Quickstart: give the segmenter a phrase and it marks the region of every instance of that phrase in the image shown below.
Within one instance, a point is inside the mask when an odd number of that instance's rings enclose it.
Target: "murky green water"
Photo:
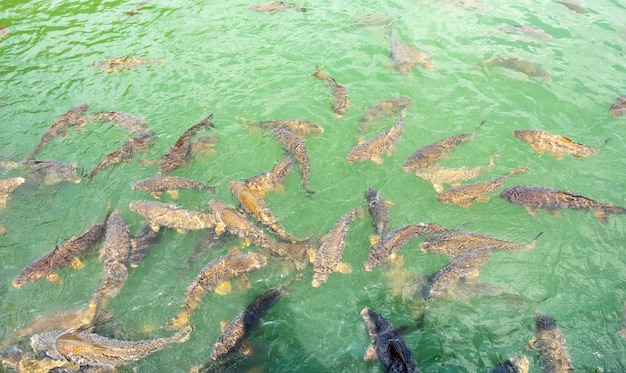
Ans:
[[[488,121],[472,141],[454,150],[442,164],[450,167],[486,165],[490,155],[499,154],[495,168],[482,177],[486,180],[525,164],[531,170],[510,180],[506,185],[533,184],[571,190],[604,202],[625,205],[625,120],[611,118],[606,112],[618,94],[625,94],[626,9],[620,1],[586,1],[587,14],[578,14],[550,1],[516,2],[485,0],[487,8],[469,12],[441,1],[388,1],[375,6],[362,1],[301,2],[309,12],[249,13],[250,1],[150,1],[131,19],[124,16],[136,2],[1,1],[0,20],[11,34],[0,42],[0,148],[2,157],[19,161],[29,154],[47,127],[62,113],[81,102],[90,104],[89,113],[112,109],[143,117],[158,136],[150,150],[136,155],[133,161],[103,171],[90,183],[19,187],[0,216],[7,233],[0,235],[0,340],[42,315],[52,315],[85,306],[101,282],[102,266],[95,251],[84,259],[85,268],[61,270],[62,284],[39,281],[15,290],[10,282],[21,269],[68,237],[82,232],[111,209],[119,209],[134,233],[142,219],[127,208],[130,201],[150,196],[130,190],[130,182],[156,174],[159,166],[149,162],[162,156],[183,131],[212,112],[219,136],[215,156],[199,158],[173,174],[220,185],[216,196],[184,191],[176,203],[189,208],[208,209],[206,202],[211,197],[234,203],[226,182],[266,171],[282,156],[282,148],[269,133],[251,133],[237,118],[265,119],[304,118],[324,126],[324,135],[306,140],[312,163],[310,181],[314,196],[304,194],[297,170],[287,177],[284,194],[270,193],[265,200],[293,235],[325,234],[342,214],[363,203],[364,189],[373,186],[396,205],[390,210],[390,229],[414,222],[433,222],[453,227],[469,222],[468,230],[524,243],[544,231],[534,251],[514,253],[495,252],[478,278],[529,300],[525,303],[506,296],[433,302],[423,332],[412,329],[404,336],[423,372],[487,372],[501,359],[522,353],[532,360],[532,371],[540,371],[536,352],[523,349],[534,333],[534,309],[553,315],[564,332],[576,371],[626,371],[626,347],[618,335],[626,293],[625,216],[610,216],[608,225],[600,225],[593,215],[566,210],[557,218],[543,211],[535,218],[493,194],[490,201],[465,209],[436,202],[431,184],[401,170],[406,158],[418,148],[452,134],[472,132],[483,118]],[[355,269],[350,275],[334,274],[320,288],[311,288],[311,267],[304,270],[304,279],[292,284],[288,295],[269,311],[251,340],[256,347],[255,357],[236,356],[225,365],[233,370],[325,372],[381,371],[378,363],[366,367],[361,359],[369,341],[358,311],[369,305],[397,325],[413,324],[423,305],[393,295],[385,266],[364,272],[371,221],[368,216],[352,223],[343,259]],[[143,339],[166,334],[157,329],[177,312],[186,287],[204,265],[239,243],[228,239],[189,260],[204,233],[167,231],[138,268],[133,268],[123,289],[108,307],[113,316],[102,332],[121,339]],[[195,330],[190,340],[131,365],[141,372],[184,372],[207,361],[223,320],[231,320],[257,295],[292,278],[278,262],[250,275],[251,290],[236,283],[228,296],[207,295],[192,319]],[[411,96],[405,132],[395,151],[383,164],[346,162],[345,155],[359,140],[357,121],[368,105],[398,95]],[[46,146],[39,158],[74,162],[87,171],[125,141],[125,132],[112,125],[94,123]],[[583,159],[540,156],[510,133],[515,129],[540,128],[595,147],[613,138],[596,156]],[[380,19],[388,18],[396,35],[429,54],[435,63],[433,72],[415,68],[408,78],[389,68],[389,38]],[[500,55],[531,60],[552,74],[548,81],[500,68],[476,68],[477,61]],[[406,270],[425,275],[436,271],[448,261],[444,257],[420,252],[416,239],[402,249]],[[352,105],[341,119],[333,115],[329,86],[311,77],[317,64],[347,88]],[[162,58],[167,62],[114,73],[93,69],[94,61],[123,56]],[[541,27],[556,39],[552,42],[537,42],[522,36],[493,32],[496,27],[520,23]],[[2,169],[2,178],[20,175],[20,171]]]

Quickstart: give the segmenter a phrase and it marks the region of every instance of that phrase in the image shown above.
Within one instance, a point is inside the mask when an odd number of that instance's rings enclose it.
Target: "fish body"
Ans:
[[[85,177],[91,179],[101,171],[116,164],[129,161],[138,150],[145,150],[149,147],[150,143],[154,137],[154,133],[151,131],[147,132],[142,132],[124,142],[118,149],[106,156],[104,160],[97,165],[90,171],[89,171]]]
[[[390,99],[377,102],[368,108],[359,120],[359,124],[362,130],[368,123],[376,121],[386,116],[402,114],[404,117],[407,107],[414,101],[409,97],[401,96],[397,96]]]
[[[130,254],[128,262],[131,267],[137,267],[150,250],[152,244],[160,240],[163,230],[159,229],[155,231],[149,224],[144,224],[138,230],[134,237],[132,237],[130,242],[131,248]]]
[[[281,12],[288,9],[293,9],[297,11],[306,13],[306,9],[296,4],[287,2],[279,1],[273,2],[265,2],[254,5],[248,8],[250,11],[263,12]]]
[[[24,373],[43,373],[75,372],[76,370],[81,368],[77,365],[64,360],[58,360],[47,357],[42,358],[30,351],[24,351],[18,348],[16,344],[0,350],[0,365],[5,373],[9,368],[11,372]]]
[[[534,239],[527,243],[516,243],[485,235],[457,230],[445,230],[436,236],[428,238],[422,242],[420,246],[422,251],[447,255],[451,258],[457,257],[473,249],[480,248],[486,248],[491,250],[510,251],[530,250],[535,247],[537,238],[544,232],[539,233]]]
[[[310,171],[310,163],[309,154],[304,141],[297,136],[285,129],[273,129],[272,132],[276,138],[283,146],[285,150],[291,154],[300,168],[302,183],[307,193],[312,194],[313,192],[308,188],[308,184]]]
[[[259,246],[270,249],[276,249],[279,245],[273,238],[269,236],[262,230],[235,209],[220,201],[214,200],[210,200],[208,203],[212,211],[215,222],[215,232],[217,236],[225,231],[247,240]]]
[[[555,0],[556,3],[560,4],[577,13],[581,14],[585,14],[586,12],[585,8],[581,6],[581,5],[570,0],[564,1],[566,0],[561,1]]]
[[[307,120],[299,119],[288,119],[284,120],[258,121],[260,122],[244,120],[244,123],[257,126],[271,131],[276,128],[285,129],[303,139],[309,136],[315,136],[320,135],[324,132],[324,128]]]
[[[213,114],[210,114],[208,117],[194,125],[184,132],[170,149],[168,153],[161,158],[161,168],[160,175],[164,175],[178,168],[187,166],[191,155],[192,143],[191,141],[193,136],[202,129],[215,127],[212,122]]]
[[[43,134],[40,141],[35,148],[29,157],[31,159],[35,157],[43,148],[44,146],[55,138],[59,137],[66,134],[68,128],[77,126],[81,126],[86,123],[85,114],[89,106],[88,104],[82,104],[73,107],[65,113],[60,116]]]
[[[153,59],[146,59],[130,57],[120,57],[107,60],[103,60],[97,61],[93,63],[93,68],[104,69],[110,72],[129,69],[138,66],[157,63],[164,63],[164,60],[159,58]]]
[[[147,1],[142,1],[137,4],[129,11],[125,13],[126,17],[127,18],[131,18],[129,17],[133,16],[149,2]]]
[[[368,188],[365,193],[365,198],[368,204],[368,211],[369,215],[373,218],[373,228],[376,235],[381,236],[386,232],[388,222],[389,218],[389,213],[387,203],[384,199],[377,191],[372,188]]]
[[[495,191],[503,186],[506,181],[512,176],[521,172],[525,172],[529,169],[524,166],[519,166],[516,170],[491,180],[469,184],[466,184],[446,190],[437,194],[436,198],[439,202],[447,204],[456,204],[462,207],[467,208],[471,207],[471,202],[475,200],[482,202],[486,202],[488,198],[484,196]]]
[[[312,287],[318,287],[328,279],[329,275],[339,269],[341,257],[342,257],[346,242],[346,238],[351,222],[358,217],[362,213],[362,209],[359,207],[347,213],[340,218],[331,229],[327,236],[322,242],[317,252],[313,266],[313,274]]]
[[[360,313],[362,317],[372,345],[373,345],[384,372],[391,372],[398,373],[402,372],[409,373],[419,373],[420,371],[414,358],[410,350],[400,334],[388,320],[370,308],[366,307]]]
[[[261,197],[264,197],[268,191],[275,190],[281,186],[285,178],[293,168],[293,162],[289,156],[285,156],[281,160],[277,162],[271,170],[262,173],[243,180],[242,181],[250,190],[256,193]]]
[[[513,34],[523,35],[536,40],[545,41],[549,42],[554,41],[554,38],[542,29],[530,25],[524,24],[520,24],[516,25],[510,25],[501,27],[497,29],[506,33]]]
[[[198,190],[205,190],[211,193],[215,193],[215,187],[207,185],[207,184],[189,179],[175,176],[156,176],[137,181],[131,185],[131,189],[137,191],[156,193],[166,191],[173,191],[181,189]]]
[[[554,318],[536,310],[535,319],[536,329],[535,338],[530,341],[530,346],[539,350],[540,358],[543,372],[550,373],[565,373],[574,371],[567,348],[565,339],[561,331],[558,327]]]
[[[18,165],[27,168],[31,173],[31,175],[37,183],[48,186],[64,182],[80,183],[81,177],[79,176],[75,166],[56,160],[32,160],[29,159],[18,162]]]
[[[371,271],[373,267],[377,265],[389,257],[393,253],[398,250],[414,238],[422,235],[434,233],[439,233],[447,231],[447,229],[435,224],[418,223],[420,224],[410,224],[397,229],[384,236],[380,241],[373,245],[364,266],[366,271]]]
[[[434,70],[434,63],[427,54],[408,44],[400,40],[393,33],[390,35],[391,45],[391,57],[395,67],[403,76],[410,76],[412,68],[416,66],[419,66],[427,70]]]
[[[493,159],[490,159],[490,166],[480,166],[472,168],[469,168],[465,166],[459,168],[437,167],[428,167],[419,169],[415,171],[416,176],[431,182],[436,192],[440,193],[444,190],[443,185],[447,184],[453,187],[459,186],[461,182],[475,178],[490,169],[494,167]]]
[[[490,373],[528,373],[530,364],[529,360],[524,356],[520,355],[512,358],[507,359],[499,363]]]
[[[318,67],[312,75],[318,79],[326,81],[329,85],[333,94],[334,99],[333,104],[333,109],[337,117],[341,117],[345,112],[350,105],[348,97],[347,89],[342,85],[336,82],[334,78],[331,77],[321,70]]]
[[[554,214],[560,209],[570,209],[586,211],[591,210],[594,212],[601,224],[607,224],[609,214],[626,214],[626,208],[606,203],[602,203],[587,197],[568,191],[529,185],[521,185],[505,189],[501,192],[500,196],[509,202],[522,205],[533,216],[537,215],[537,208],[544,208]]]
[[[530,77],[542,78],[550,81],[550,73],[533,63],[524,59],[517,57],[494,57],[492,58],[478,63],[479,66],[491,66],[502,67],[523,73]]]
[[[466,278],[477,277],[479,267],[488,261],[492,254],[491,250],[483,248],[476,248],[454,258],[447,264],[432,278],[427,299],[429,301],[439,297],[444,296],[457,281]]]
[[[18,187],[25,182],[25,179],[21,177],[15,177],[13,178],[9,178],[0,180],[0,208],[5,208],[8,200],[12,192]]]
[[[346,158],[349,163],[360,161],[371,160],[375,163],[382,164],[383,161],[381,157],[384,153],[389,153],[393,147],[400,139],[404,130],[404,120],[400,118],[394,126],[384,133],[372,139],[355,146],[348,154]]]
[[[129,208],[134,212],[142,216],[148,220],[155,231],[158,226],[182,230],[198,230],[211,228],[215,226],[215,220],[212,214],[178,207],[174,205],[161,203],[161,202],[146,200],[137,200],[129,203]]]
[[[123,127],[132,132],[149,132],[150,130],[146,122],[130,114],[121,112],[113,111],[104,111],[94,114],[90,115],[86,117],[87,121],[108,121],[113,122],[119,126]]]
[[[579,158],[591,156],[598,153],[604,144],[606,144],[610,139],[605,140],[605,142],[601,147],[594,148],[575,142],[564,136],[537,130],[519,130],[512,132],[516,137],[528,144],[540,155],[547,152],[557,159],[562,159],[562,155],[572,155]]]
[[[623,116],[625,112],[626,114],[626,96],[619,96],[609,110],[609,114],[615,118],[616,118]]]

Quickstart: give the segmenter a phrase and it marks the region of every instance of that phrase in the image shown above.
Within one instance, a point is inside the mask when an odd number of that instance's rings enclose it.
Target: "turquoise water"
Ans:
[[[131,18],[124,17],[136,2],[3,1],[0,5],[0,19],[11,35],[0,40],[0,148],[2,157],[19,161],[30,153],[47,127],[73,105],[89,103],[89,113],[114,110],[141,116],[158,135],[151,149],[98,174],[91,183],[18,187],[0,217],[6,232],[0,236],[0,340],[42,315],[54,315],[85,306],[101,282],[102,266],[95,250],[84,259],[85,268],[60,270],[61,284],[39,281],[15,290],[10,283],[17,273],[39,256],[103,218],[107,207],[120,210],[134,233],[143,220],[128,209],[129,201],[152,197],[129,189],[132,182],[158,173],[155,163],[187,128],[212,113],[219,138],[214,155],[201,157],[173,174],[220,185],[215,196],[183,191],[176,204],[206,211],[209,197],[235,203],[227,188],[228,181],[267,171],[282,155],[282,148],[269,133],[252,133],[238,119],[305,118],[324,127],[324,135],[305,140],[311,159],[310,188],[316,192],[312,197],[304,193],[297,170],[287,177],[284,193],[269,193],[265,201],[293,235],[325,234],[341,215],[364,203],[363,191],[372,186],[395,205],[390,209],[390,229],[414,222],[434,222],[453,228],[469,221],[468,230],[523,243],[544,231],[533,251],[514,253],[495,252],[477,278],[528,300],[516,302],[505,296],[442,300],[431,304],[423,332],[412,329],[404,336],[423,372],[488,372],[499,360],[523,353],[531,359],[531,371],[540,371],[537,353],[523,348],[534,333],[534,311],[538,309],[555,317],[567,340],[576,371],[626,371],[626,347],[618,335],[626,293],[625,216],[611,216],[607,225],[601,225],[593,215],[567,210],[556,218],[541,210],[537,218],[496,196],[469,209],[437,203],[431,184],[401,170],[406,158],[420,147],[450,135],[472,132],[483,119],[487,121],[473,140],[455,149],[441,164],[450,167],[485,165],[497,153],[496,167],[481,177],[484,181],[526,164],[531,171],[512,178],[506,185],[533,184],[571,190],[603,202],[625,205],[625,119],[614,119],[606,112],[617,96],[625,94],[626,7],[618,1],[585,1],[586,14],[576,13],[557,3],[536,1],[526,3],[485,0],[485,8],[470,12],[442,1],[389,1],[376,6],[354,0],[298,3],[309,11],[269,14],[248,12],[251,2],[150,1]],[[320,288],[311,288],[311,267],[267,315],[251,340],[257,350],[253,358],[236,355],[224,365],[233,371],[381,371],[379,363],[366,367],[361,360],[369,340],[358,311],[369,305],[397,326],[414,323],[424,305],[394,294],[387,264],[366,273],[362,267],[369,250],[370,217],[352,222],[343,259],[355,269],[350,275],[334,274]],[[189,259],[204,233],[167,231],[138,268],[131,269],[127,284],[107,308],[113,316],[101,332],[122,339],[144,339],[167,335],[158,329],[178,311],[185,289],[205,264],[240,243],[230,238]],[[219,321],[233,319],[256,295],[294,276],[278,261],[251,275],[251,290],[234,281],[231,295],[208,294],[192,318],[195,329],[190,340],[128,366],[142,372],[185,372],[206,362],[220,332]],[[395,151],[381,166],[370,162],[347,164],[345,156],[358,140],[358,119],[369,105],[396,95],[411,96],[404,134]],[[87,171],[126,140],[125,132],[111,124],[93,123],[45,146],[39,158],[73,162]],[[547,154],[540,156],[510,133],[527,127],[562,134],[586,145],[599,146],[608,136],[613,139],[594,157],[554,159]],[[429,54],[436,66],[432,72],[415,67],[408,78],[389,68],[389,39],[382,19],[388,19],[397,37]],[[501,68],[477,68],[476,62],[495,56],[516,56],[533,62],[551,73],[551,80],[528,78],[523,73]],[[407,272],[425,275],[439,270],[448,259],[419,251],[419,238],[401,249]],[[317,65],[347,88],[352,105],[341,119],[333,114],[329,86],[311,76]],[[124,56],[165,59],[164,63],[111,73],[91,67],[95,61]],[[497,27],[522,23],[540,27],[556,39],[550,43],[493,31]],[[22,175],[20,170],[0,169],[2,178]],[[379,127],[365,135],[369,138],[386,129]]]

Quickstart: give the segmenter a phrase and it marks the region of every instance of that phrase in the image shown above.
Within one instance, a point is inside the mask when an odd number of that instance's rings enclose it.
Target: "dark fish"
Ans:
[[[312,75],[318,79],[326,81],[329,85],[333,94],[334,100],[333,105],[333,109],[337,117],[341,117],[345,112],[350,105],[346,88],[342,85],[337,83],[334,78],[329,76],[320,69],[318,67]]]
[[[405,116],[407,107],[412,103],[411,97],[397,96],[388,100],[380,101],[369,107],[361,117],[359,121],[359,125],[362,131],[370,123],[378,120],[386,116],[397,115]]]
[[[105,69],[109,72],[113,72],[119,70],[124,70],[132,68],[138,66],[157,63],[164,63],[165,61],[159,58],[155,59],[147,59],[128,57],[122,57],[118,58],[113,58],[113,59],[97,61],[93,63],[93,68]]]
[[[392,32],[390,35],[391,47],[391,56],[396,70],[398,70],[403,76],[410,76],[412,68],[416,66],[419,66],[427,70],[434,70],[434,63],[427,54],[408,44],[402,41],[395,36]]]
[[[159,229],[157,231],[153,230],[150,224],[144,224],[138,230],[134,237],[132,237],[130,243],[131,247],[129,259],[129,265],[136,268],[139,264],[148,253],[152,245],[160,240],[163,230]]]
[[[625,112],[626,114],[626,96],[619,96],[609,110],[609,114],[615,118],[616,118],[623,116]]]
[[[537,208],[543,208],[548,210],[554,215],[558,214],[558,210],[563,208],[586,211],[591,210],[594,212],[601,224],[607,224],[609,214],[626,214],[626,208],[606,203],[601,203],[590,198],[568,191],[536,186],[526,185],[522,185],[505,189],[501,192],[500,196],[509,202],[522,205],[533,216],[537,216]]]
[[[420,371],[414,358],[410,350],[400,334],[386,318],[367,307],[360,312],[362,317],[372,345],[373,345],[384,372],[392,372],[396,373],[405,372],[419,373]]]
[[[308,185],[310,170],[310,163],[308,151],[304,142],[297,136],[285,129],[273,129],[272,132],[275,137],[281,142],[285,150],[293,156],[300,169],[302,179],[302,183],[307,193],[312,194],[315,193],[309,189]]]
[[[244,124],[257,126],[264,129],[271,130],[276,128],[285,129],[303,139],[309,136],[313,136],[320,135],[324,132],[324,128],[307,120],[299,119],[276,120],[264,121],[256,121],[241,119],[244,123]]]
[[[141,132],[126,141],[116,150],[108,155],[97,165],[93,169],[87,173],[85,177],[91,179],[101,171],[116,164],[129,161],[138,150],[146,150],[150,145],[150,143],[154,137],[154,133],[150,131],[148,132]]]
[[[135,341],[117,340],[104,337],[97,334],[67,330],[56,330],[31,336],[31,345],[36,352],[44,352],[54,359],[65,361],[82,366],[105,367],[115,367],[127,364],[141,359],[174,343],[181,343],[187,340],[192,329],[189,325],[170,337]]]
[[[61,116],[45,131],[36,147],[28,158],[34,158],[43,148],[47,144],[56,138],[66,134],[68,128],[78,126],[80,127],[86,123],[85,117],[85,113],[88,108],[89,104],[83,104],[73,107]]]
[[[443,184],[447,184],[453,187],[461,185],[461,182],[475,178],[481,174],[494,167],[494,157],[491,157],[489,166],[480,166],[472,168],[469,168],[465,166],[459,168],[437,167],[428,167],[415,170],[416,176],[431,182],[436,192],[439,193],[444,191]]]
[[[188,325],[191,314],[200,304],[202,297],[221,283],[230,279],[263,267],[267,264],[267,259],[264,255],[254,252],[239,252],[219,257],[215,259],[202,269],[198,275],[187,288],[184,299],[181,306],[181,310],[178,315],[171,319],[165,327],[167,329],[176,329]]]
[[[572,155],[581,158],[597,154],[600,150],[611,138],[606,139],[604,143],[600,147],[594,148],[575,142],[564,136],[537,130],[519,130],[512,132],[516,137],[528,144],[540,155],[547,152],[555,158],[561,160],[563,155]]]
[[[176,142],[170,149],[168,153],[161,158],[161,168],[160,175],[164,175],[180,167],[185,167],[188,165],[191,155],[191,138],[199,131],[206,128],[216,128],[212,122],[213,114],[210,114],[208,117],[194,125],[182,134]]]
[[[445,230],[438,235],[428,238],[422,242],[420,246],[422,251],[447,255],[448,257],[453,258],[461,255],[473,249],[480,248],[486,248],[491,250],[510,251],[530,250],[535,247],[536,241],[544,232],[539,233],[536,237],[529,242],[524,244],[516,243],[485,235],[457,230]]]
[[[21,177],[15,177],[13,178],[4,179],[0,180],[0,208],[5,208],[8,200],[12,192],[19,186],[25,182],[25,179]]]
[[[306,13],[306,9],[296,4],[291,3],[287,2],[278,1],[274,2],[266,2],[257,4],[250,7],[249,8],[250,11],[265,12],[281,12],[288,9],[293,9],[297,11]]]
[[[578,4],[570,0],[564,1],[559,1],[555,0],[556,3],[560,4],[577,13],[581,14],[585,14],[586,12],[585,8]]]
[[[467,208],[471,207],[471,202],[475,200],[479,202],[487,202],[488,198],[484,196],[493,192],[502,187],[509,178],[519,173],[525,172],[529,169],[523,165],[513,171],[499,177],[486,181],[462,185],[447,190],[437,194],[436,198],[439,202],[447,204],[456,204],[462,207]]]
[[[478,67],[487,66],[491,66],[502,67],[520,72],[531,77],[543,78],[550,81],[550,73],[533,63],[529,61],[516,57],[493,57],[493,58],[477,63]]]
[[[129,208],[134,212],[142,216],[148,220],[153,230],[157,231],[159,226],[181,230],[199,230],[215,227],[215,220],[212,214],[178,207],[174,205],[161,203],[161,202],[146,200],[137,200],[129,203]]]
[[[387,226],[389,218],[388,209],[389,202],[385,201],[383,197],[375,190],[372,188],[368,188],[365,192],[365,198],[368,204],[368,211],[369,215],[373,218],[373,227],[375,234],[380,238],[386,231]]]
[[[80,183],[81,177],[79,176],[75,165],[69,164],[55,160],[30,160],[26,159],[17,163],[17,167],[26,167],[30,172],[34,182],[44,185],[52,185],[64,182]],[[26,182],[30,181],[28,177]]]
[[[435,224],[430,224],[420,223],[418,224],[410,224],[397,229],[384,236],[380,241],[373,245],[364,266],[366,271],[370,271],[377,265],[388,258],[393,253],[409,242],[413,238],[427,234],[445,232],[447,229]]]
[[[513,25],[503,26],[497,29],[506,33],[513,34],[523,35],[536,40],[550,41],[548,42],[554,41],[554,38],[542,29],[530,25],[522,24],[517,25]]]
[[[482,121],[474,132],[467,134],[460,134],[448,137],[426,146],[419,149],[408,158],[404,166],[404,170],[407,172],[413,172],[417,170],[435,165],[436,161],[448,154],[448,152],[457,146],[473,138],[474,135],[485,122],[486,121]]]
[[[371,160],[378,165],[383,163],[381,156],[385,153],[389,154],[394,146],[400,139],[404,130],[404,119],[399,119],[396,124],[386,132],[374,138],[364,142],[362,142],[353,148],[348,154],[346,158],[349,163],[360,161]]]
[[[561,331],[558,327],[554,318],[536,310],[535,315],[536,331],[535,338],[528,343],[531,347],[539,350],[540,358],[543,372],[550,373],[565,373],[574,371],[567,348],[565,339]]]
[[[285,178],[293,168],[293,162],[290,157],[286,155],[274,165],[273,169],[243,180],[242,181],[249,189],[256,193],[261,197],[264,197],[268,191],[275,190],[282,190],[282,184]]]
[[[156,198],[160,198],[160,193],[165,191],[174,198],[177,198],[177,191],[181,189],[200,190],[205,190],[212,194],[215,194],[215,186],[210,186],[204,183],[180,177],[172,176],[156,176],[137,181],[131,185],[131,189],[136,191],[149,192]]]
[[[130,114],[121,112],[111,111],[104,111],[98,113],[87,116],[86,119],[88,121],[108,121],[113,122],[117,125],[125,128],[131,132],[150,132],[150,128],[148,127],[147,123],[140,119]]]
[[[486,263],[492,255],[492,250],[481,248],[476,248],[454,258],[439,271],[435,275],[432,279],[429,287],[427,300],[431,300],[446,295],[451,289],[457,281],[467,278],[472,278],[478,276],[479,267]]]
[[[490,373],[528,373],[530,364],[529,360],[524,356],[520,355],[503,361],[498,364]]]

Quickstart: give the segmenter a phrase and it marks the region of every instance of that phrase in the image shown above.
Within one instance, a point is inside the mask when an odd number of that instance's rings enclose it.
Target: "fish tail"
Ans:
[[[521,173],[527,172],[529,169],[529,167],[525,166],[518,166],[517,168],[510,173],[510,175],[515,175]]]
[[[527,249],[531,249],[535,247],[537,239],[545,232],[541,232],[535,236],[526,246]]]
[[[318,67],[320,66],[316,66],[316,71],[311,75],[321,80],[326,80],[327,78],[326,74]]]
[[[475,135],[478,131],[486,122],[486,120],[482,120],[478,126],[473,132],[472,135]]]
[[[601,224],[607,224],[608,220],[608,216],[612,214],[626,214],[626,208],[609,204],[602,204],[594,209],[594,212]]]
[[[613,137],[610,137],[606,139],[602,145],[597,148],[600,149],[604,147],[612,138]]]

